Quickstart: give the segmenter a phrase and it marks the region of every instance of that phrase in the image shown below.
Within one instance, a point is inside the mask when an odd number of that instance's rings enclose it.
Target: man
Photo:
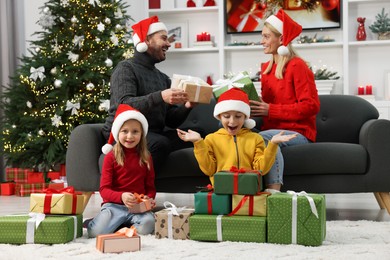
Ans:
[[[165,126],[175,129],[184,121],[191,110],[193,104],[188,101],[188,95],[184,91],[177,89],[170,89],[171,82],[170,78],[155,67],[155,64],[166,60],[166,52],[171,45],[167,33],[167,29],[165,25],[159,21],[157,15],[143,20],[132,26],[133,30],[133,39],[136,50],[134,56],[130,59],[120,62],[116,67],[111,77],[110,88],[110,104],[109,115],[103,128],[103,135],[108,139],[110,132],[116,109],[119,104],[127,104],[135,108],[144,114],[149,124],[149,130],[147,136],[148,146],[153,158],[154,166],[157,176],[162,164],[170,152],[181,148],[188,147],[188,144],[183,143],[177,136],[176,130],[166,130]]]

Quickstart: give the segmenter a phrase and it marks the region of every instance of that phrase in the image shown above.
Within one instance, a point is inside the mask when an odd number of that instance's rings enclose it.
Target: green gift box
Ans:
[[[248,216],[231,216],[194,214],[196,215],[191,216],[189,221],[190,231],[190,239],[201,241],[230,241],[251,242],[266,243],[266,217]]]
[[[36,219],[27,215],[18,215],[0,216],[0,243],[19,244],[26,244],[30,243],[39,244],[58,244],[70,242],[77,237],[81,237],[83,233],[82,226],[82,214],[78,215],[69,216],[57,215],[46,215],[44,219],[36,229]],[[33,214],[36,216],[40,213]]]
[[[211,86],[213,87],[213,93],[216,99],[218,99],[220,95],[229,89],[233,87],[241,88],[241,89],[247,93],[249,100],[251,100],[260,101],[259,96],[253,83],[249,76],[248,72],[244,71],[231,78],[231,79],[222,80],[218,80],[215,85]]]
[[[232,200],[232,196],[229,194],[216,194],[210,191],[211,192],[198,192],[194,194],[195,214],[199,214],[220,215],[226,215],[231,212]]]
[[[297,193],[288,191],[287,193],[277,193],[269,196],[267,201],[268,231],[268,242],[282,244],[297,244],[309,246],[317,246],[321,245],[326,235],[326,209],[325,196],[320,194],[307,194],[304,192]]]
[[[217,194],[229,194],[250,195],[254,195],[258,193],[262,190],[262,177],[260,173],[255,171],[251,172],[235,172],[221,171],[214,174],[214,192]]]

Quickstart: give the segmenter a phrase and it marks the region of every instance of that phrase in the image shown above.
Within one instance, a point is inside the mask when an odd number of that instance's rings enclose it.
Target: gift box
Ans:
[[[15,195],[15,183],[13,182],[5,182],[0,184],[0,193],[2,196],[6,196]]]
[[[221,171],[214,174],[214,192],[217,194],[231,194],[250,195],[254,195],[258,193],[262,190],[262,177],[260,172],[254,171],[253,172],[249,171],[246,172],[242,170],[234,171]]]
[[[199,103],[204,103],[209,104],[213,95],[213,88],[207,83],[201,79],[197,77],[188,76],[184,75],[174,74],[172,78],[171,84],[171,88],[178,88],[184,90],[188,95],[189,101]]]
[[[61,182],[61,183],[50,182],[52,183],[48,183],[47,186],[47,188],[52,189],[58,190],[66,188],[65,187],[65,183]]]
[[[318,246],[322,244],[326,234],[326,209],[325,196],[318,194],[307,194],[304,192],[296,193],[290,191],[286,193],[277,193],[269,196],[267,201],[268,231],[268,242],[282,244],[297,244],[309,246]]]
[[[32,193],[30,199],[30,212],[34,212],[48,214],[65,214],[69,215],[82,214],[86,206],[89,199],[90,193],[83,193],[74,191],[73,187],[68,187],[62,190],[44,189],[42,193]]]
[[[149,0],[149,9],[160,9],[160,0]]]
[[[194,194],[194,198],[195,212],[197,214],[222,215],[226,215],[230,213],[232,208],[232,196],[229,194],[216,194],[211,191],[207,192],[198,192]]]
[[[232,195],[232,205],[233,211],[232,209],[231,215],[235,215],[256,216],[260,216],[264,217],[267,216],[267,198],[269,194],[267,193],[268,194],[252,195]]]
[[[181,207],[177,208],[176,206],[169,202],[164,202],[165,209],[155,212],[155,237],[159,239],[161,238],[178,239],[184,240],[189,238],[189,217],[193,215],[194,209],[187,208],[185,207]],[[167,203],[171,206],[169,208],[167,205]]]
[[[96,248],[100,251],[104,253],[115,253],[128,252],[139,251],[141,248],[141,238],[131,229],[135,228],[123,228],[112,234],[108,234],[98,235],[96,238]]]
[[[249,75],[246,71],[245,71],[238,74],[232,78],[223,80],[221,79],[217,80],[216,84],[212,85],[213,90],[213,94],[217,100],[221,94],[230,89],[234,87],[240,88],[247,93],[249,100],[251,100],[260,101],[259,96],[253,83]]]
[[[190,217],[189,225],[190,227],[190,237],[192,240],[205,241],[230,241],[253,242],[263,243],[266,242],[266,225],[267,219],[266,217],[248,216],[234,216],[212,215],[206,215],[196,214]]]
[[[45,183],[45,180],[43,172],[36,172],[30,171],[32,172],[27,172],[27,183]]]
[[[145,199],[143,194],[140,195],[136,193],[134,193],[134,194],[137,199],[137,203],[131,208],[129,208],[129,212],[137,214],[138,213],[143,213],[151,210],[153,208],[149,199]]]
[[[49,178],[51,180],[55,180],[60,179],[61,175],[61,174],[62,173],[58,172],[51,171],[47,173],[47,178]]]
[[[252,32],[256,30],[256,28],[263,17],[264,13],[264,8],[263,10],[262,5],[252,0],[245,0],[233,10],[230,12],[229,17],[227,23],[238,32]]]
[[[41,244],[57,244],[70,242],[76,238],[82,236],[82,215],[70,216],[45,216],[44,214],[34,213],[30,213],[30,215],[20,215],[0,216],[0,243],[19,244],[26,244],[30,243]],[[38,227],[35,226],[38,222]]]
[[[28,196],[32,193],[34,193],[42,191],[45,187],[46,184],[44,183],[16,183],[15,186],[15,195],[20,196]]]
[[[32,169],[18,168],[6,168],[6,181],[13,181],[16,183],[27,183],[28,181],[28,173],[33,171]]]

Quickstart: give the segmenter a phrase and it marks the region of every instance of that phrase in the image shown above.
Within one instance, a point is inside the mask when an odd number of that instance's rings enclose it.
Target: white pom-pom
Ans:
[[[104,154],[108,154],[113,148],[114,147],[110,144],[106,144],[102,147],[102,151]]]
[[[148,47],[146,43],[144,42],[140,42],[142,43],[137,44],[136,48],[138,52],[142,53],[147,51]]]
[[[283,46],[279,46],[278,51],[277,49],[278,54],[282,56],[286,56],[289,55],[289,51],[287,47],[282,45]]]
[[[244,123],[244,127],[248,128],[246,129],[251,129],[255,127],[256,126],[256,122],[252,119],[246,119]]]

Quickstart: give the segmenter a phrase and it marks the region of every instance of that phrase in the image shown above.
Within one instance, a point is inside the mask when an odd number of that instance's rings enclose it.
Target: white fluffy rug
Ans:
[[[116,259],[137,259],[141,260],[148,259],[199,259],[203,260],[212,259],[268,259],[333,259],[365,259],[390,259],[390,222],[354,221],[327,221],[327,235],[322,247],[308,247],[296,245],[285,245],[232,242],[200,242],[188,240],[180,240],[158,239],[150,235],[141,237],[142,251],[118,254],[102,254],[95,247],[95,239],[87,239],[84,228],[84,236],[68,244],[52,245],[14,245],[0,244],[0,260],[10,260],[31,259],[35,260],[44,259]]]

